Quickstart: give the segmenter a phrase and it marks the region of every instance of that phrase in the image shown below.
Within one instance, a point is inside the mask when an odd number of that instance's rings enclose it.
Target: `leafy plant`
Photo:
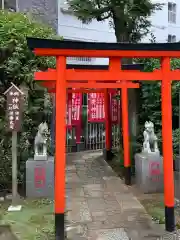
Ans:
[[[161,120],[162,116],[161,105],[161,82],[155,81],[147,82],[147,81],[141,83],[141,95],[140,99],[141,101],[139,113],[139,120],[141,124],[140,127],[140,131],[138,139],[138,141],[142,143],[143,139],[143,135],[144,125],[145,121],[149,120],[153,122],[155,125],[155,133],[157,134],[159,141],[159,146],[162,153],[162,124]],[[173,138],[173,142],[174,154],[177,155],[179,150],[179,101],[180,85],[179,81],[173,81],[172,84],[172,118]],[[160,66],[160,61],[157,59],[141,59],[143,60],[139,60],[139,62],[144,63],[145,69],[145,71],[153,71],[154,69],[158,69]],[[180,60],[178,59],[172,59],[171,63],[171,67],[172,69],[176,69],[180,68]]]
[[[25,169],[25,161],[32,155],[33,145],[33,140],[37,131],[37,127],[44,117],[45,117],[49,123],[49,116],[51,115],[52,107],[51,100],[47,92],[34,81],[34,72],[40,70],[46,70],[47,68],[51,68],[55,66],[55,58],[36,57],[27,46],[26,37],[53,38],[58,38],[55,33],[50,27],[36,21],[28,14],[0,11],[0,51],[1,55],[0,60],[0,160],[0,182],[4,184],[11,183],[11,134],[6,132],[6,124],[7,124],[5,111],[6,107],[6,103],[4,94],[5,90],[9,87],[12,82],[19,87],[25,92],[24,114],[22,124],[22,131],[18,134],[19,139],[18,152],[19,180],[23,181]]]
[[[157,10],[161,10],[164,4],[157,3],[153,3],[149,0],[125,0],[127,1],[115,0],[117,1],[111,0],[107,1],[101,0],[69,0],[67,1],[70,6],[70,10],[84,23],[89,23],[93,20],[102,21],[108,19],[111,27],[114,28],[117,42],[137,42],[141,40],[141,38],[149,33],[149,29],[151,26],[151,22],[149,16]]]

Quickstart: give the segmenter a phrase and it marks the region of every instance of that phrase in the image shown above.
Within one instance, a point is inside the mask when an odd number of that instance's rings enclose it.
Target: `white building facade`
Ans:
[[[80,21],[68,11],[67,3],[63,0],[58,0],[58,33],[66,39],[79,40],[83,41],[108,42],[116,42],[115,34],[113,29],[109,27],[109,22],[107,21],[102,22],[98,22],[94,20],[91,24],[84,24]],[[154,3],[157,2],[163,3],[164,5],[162,10],[155,13],[151,16],[152,25],[151,32],[155,37],[157,42],[168,42],[166,41],[173,42],[180,41],[180,0],[152,0]],[[151,37],[150,35],[141,40],[144,42],[149,42]]]
[[[73,15],[69,10],[68,12],[68,6],[65,2],[65,0],[58,0],[59,4],[58,9],[59,10],[58,15],[58,33],[64,37],[65,39],[69,39],[87,41],[91,41],[98,42],[96,41],[102,42],[106,41],[107,42],[114,42],[116,41],[113,29],[110,28],[109,25],[108,21],[101,22],[97,22],[96,20],[92,21],[92,23],[88,24],[84,24],[74,16]]]
[[[180,1],[178,0],[151,0],[155,3],[156,2],[163,3],[164,5],[162,10],[155,13],[151,16],[152,25],[151,32],[155,37],[157,42],[176,42],[180,41]],[[149,38],[149,36],[148,36],[142,41],[144,42],[148,42]]]
[[[64,39],[81,41],[102,42],[116,42],[115,34],[113,29],[109,27],[109,21],[99,22],[95,20],[94,20],[89,24],[84,24],[79,20],[68,10],[68,6],[65,2],[65,0],[58,0],[58,34],[62,36],[63,36]],[[69,57],[68,62],[74,64],[108,64],[108,59],[78,58],[70,58]]]
[[[113,29],[109,27],[109,22],[107,21],[101,22],[93,21],[89,24],[84,24],[76,18],[73,14],[68,11],[68,6],[64,0],[18,0],[19,11],[31,12],[35,15],[39,17],[42,21],[49,24],[56,29],[57,33],[67,39],[86,41],[105,42],[116,42],[115,34]],[[151,32],[155,37],[157,42],[173,42],[180,41],[180,0],[151,0],[152,2],[156,2],[163,3],[164,5],[162,10],[157,12],[151,16],[152,25]],[[13,9],[16,10],[16,5],[14,0],[2,0],[5,4],[5,8]],[[141,40],[148,43],[151,37],[150,35]]]

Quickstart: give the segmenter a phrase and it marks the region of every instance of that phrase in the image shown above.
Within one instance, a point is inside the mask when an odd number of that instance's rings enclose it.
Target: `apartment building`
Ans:
[[[42,19],[42,21],[46,22],[56,29],[57,33],[67,39],[86,41],[95,41],[93,42],[101,41],[112,42],[116,41],[113,28],[112,30],[109,25],[108,21],[101,22],[93,21],[89,24],[84,24],[80,21],[68,10],[68,6],[65,0],[1,0],[1,8],[3,4],[5,8],[13,9],[14,10],[18,8],[18,11],[27,11],[31,12],[35,15]],[[159,2],[164,4],[162,11],[158,11],[151,16],[152,25],[151,32],[155,37],[157,42],[173,42],[180,41],[180,0],[151,0],[154,2]],[[149,42],[150,34],[141,41],[145,42]],[[86,59],[87,64],[91,59]]]
[[[82,23],[74,17],[72,13],[68,10],[68,6],[65,0],[58,0],[58,33],[69,39],[79,40],[86,41],[101,41],[112,42],[116,41],[113,29],[109,27],[109,21],[102,22],[98,22],[94,20],[92,23],[87,25]],[[149,42],[152,33],[158,42],[173,42],[180,41],[180,0],[151,0],[155,3],[156,2],[163,3],[164,5],[162,10],[157,12],[153,14],[150,18],[152,22],[151,34],[150,34],[143,39],[142,42]]]
[[[154,2],[159,2],[164,4],[162,11],[158,11],[151,16],[152,25],[151,32],[156,38],[157,43],[158,42],[176,42],[180,41],[180,1],[178,0],[151,0]],[[149,40],[149,36],[148,36],[142,40],[144,41],[142,42],[146,42]]]

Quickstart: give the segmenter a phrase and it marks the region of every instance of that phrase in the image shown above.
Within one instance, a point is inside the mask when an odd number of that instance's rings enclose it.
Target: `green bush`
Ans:
[[[9,87],[12,82],[26,92],[22,125],[22,131],[18,135],[18,165],[19,169],[18,174],[19,181],[23,181],[25,169],[25,162],[33,153],[33,140],[37,131],[37,127],[41,121],[44,114],[46,116],[48,123],[52,108],[51,100],[45,90],[35,83],[33,75],[35,71],[42,70],[55,66],[55,58],[36,57],[28,47],[27,44],[26,37],[53,38],[57,38],[56,34],[50,27],[36,21],[29,15],[4,11],[0,11],[0,49],[1,53],[0,62],[0,134],[0,183],[11,183],[11,167],[12,163],[11,152],[11,134],[6,131],[6,124],[7,124],[5,115],[6,103],[4,95],[5,90]],[[44,103],[46,97],[46,105]]]

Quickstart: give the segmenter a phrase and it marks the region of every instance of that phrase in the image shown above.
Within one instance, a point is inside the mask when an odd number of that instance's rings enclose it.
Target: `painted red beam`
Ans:
[[[170,75],[170,79],[175,80],[180,80],[180,70],[178,69],[174,70],[171,70],[169,74]]]
[[[101,83],[94,83],[96,84],[92,83],[93,84],[85,83],[71,83],[67,85],[67,88],[83,88],[84,85],[84,88],[94,88],[94,87],[99,89],[106,88],[124,88],[122,87],[129,88],[139,88],[139,83],[130,83],[126,84],[118,83],[105,83],[107,84]],[[49,88],[47,87],[52,93],[56,91],[55,88]],[[95,92],[94,90],[91,92]]]
[[[123,86],[127,86],[127,88],[135,88],[140,85],[138,84],[140,83],[125,82],[127,83],[120,82],[120,81],[104,83],[105,82],[90,82],[86,81],[88,82],[67,82],[68,88],[74,88],[74,86],[78,86],[75,88],[91,88],[93,89],[97,87],[98,85],[98,89],[101,86],[102,89],[107,88],[109,88],[106,86],[110,86],[110,88],[116,88],[114,87],[121,88]],[[42,80],[41,85],[47,88],[55,88],[56,84],[55,85],[55,81],[43,81]],[[74,92],[74,90],[71,91]],[[101,90],[97,90],[99,91]]]
[[[139,83],[129,83],[127,84],[119,83],[101,84],[97,83],[90,85],[92,84],[86,83],[88,84],[83,84],[84,87],[87,88],[92,88],[92,86],[98,88],[98,89],[102,89],[102,87],[112,89],[117,88],[115,89],[120,88],[140,88]],[[73,83],[70,85],[68,85],[68,87],[75,88],[82,88],[82,84],[83,83],[76,83],[78,84]],[[54,88],[48,88],[48,92],[51,93],[56,93],[56,89]],[[97,92],[93,90],[92,93]],[[86,93],[86,91],[81,91],[84,93]]]
[[[97,71],[92,70],[86,71],[87,70],[82,71],[70,69],[66,70],[66,80],[71,81],[82,81],[86,80],[91,81],[111,81],[126,80],[130,81],[134,80],[138,80],[142,81],[146,80],[150,81],[151,80],[161,80],[162,78],[162,74],[160,70],[156,70],[153,72],[147,72],[127,71],[129,70],[123,71],[107,71],[109,70]],[[53,81],[58,78],[57,77],[57,72],[55,71],[49,71],[45,72],[37,72],[34,74],[35,80],[42,81],[42,80],[47,81]],[[172,78],[175,75],[180,75],[176,73],[172,73]]]
[[[119,83],[98,83],[94,82],[90,83],[89,82],[87,83],[68,83],[67,86],[69,88],[83,88],[81,87],[88,88],[113,88],[117,89],[116,88],[128,87],[126,88],[139,88],[139,83],[129,83],[125,84]]]
[[[68,93],[100,93],[104,92],[104,91],[103,87],[102,89],[85,89],[81,87],[82,88],[74,89],[68,89]],[[52,92],[55,92],[55,80],[54,82],[52,81],[42,81],[40,84],[44,87],[45,87],[50,90],[49,91],[50,93],[52,89]],[[117,91],[113,89],[109,89],[109,93],[113,93]]]
[[[35,80],[47,80],[45,81],[55,80],[57,77],[57,71],[54,69],[50,69],[49,67],[48,71],[44,72],[35,72],[34,75]],[[66,71],[66,75],[69,74],[70,76],[76,74],[83,74],[84,77],[84,74],[99,74],[103,73],[106,74],[110,72],[107,70],[85,70],[81,69],[79,70],[71,69],[67,69]],[[130,73],[134,76],[136,74],[141,72],[138,70],[127,70],[126,72]],[[73,80],[72,77],[68,77],[65,79],[69,80]],[[119,74],[122,73],[119,71],[115,71]],[[76,80],[80,80],[78,77]],[[119,81],[119,76],[118,79]],[[84,78],[83,80],[85,80]],[[114,80],[116,80],[115,78]]]
[[[56,82],[54,81],[43,81],[39,83],[44,87],[49,88],[55,88],[56,84]]]
[[[80,88],[78,89],[67,89],[68,93],[103,93],[104,91],[103,87],[102,89],[88,89]],[[114,93],[118,91],[114,89],[109,89],[108,93],[109,92],[110,93]]]
[[[108,70],[98,69],[100,70],[86,69],[76,69],[72,68],[72,69],[69,70],[73,70],[84,73],[84,71],[92,73],[90,72],[94,71],[98,71],[103,72]],[[49,70],[45,72],[56,72],[56,69],[50,68],[47,69]],[[136,73],[141,71],[139,70],[133,70],[129,69],[131,70],[127,70],[126,71]],[[110,69],[111,67],[112,64],[111,63],[113,61],[111,61],[109,67]],[[118,62],[118,66],[120,66],[119,60]],[[120,70],[118,67],[116,68]],[[122,70],[124,71],[126,70],[124,70]]]
[[[39,48],[35,48],[33,52],[36,54],[34,55],[43,56],[57,56],[76,57],[118,57],[139,58],[150,58],[169,57],[180,57],[180,51],[159,51],[131,50],[98,50],[70,49],[53,49],[45,48],[43,49]]]
[[[55,71],[48,71],[46,72],[35,72],[34,75],[34,79],[40,81],[53,81],[57,79],[57,72]]]
[[[113,72],[105,70],[101,71],[98,71],[90,70],[86,72],[86,69],[85,71],[73,70],[69,69],[71,70],[66,70],[66,79],[69,81],[86,81],[84,80],[91,81],[118,81],[119,79],[124,80],[130,81],[134,80],[139,81],[145,81],[162,80],[162,74],[161,70],[155,70],[152,72],[148,72],[126,71],[113,71]],[[56,71],[48,72],[36,72],[34,76],[35,76],[35,80],[42,81],[40,80],[49,81],[53,81],[55,80],[57,75]],[[180,80],[180,70],[173,70],[175,71],[170,71],[169,75],[170,79],[175,80]]]
[[[86,71],[82,72],[84,73],[77,71],[79,70],[67,70],[66,73],[66,79],[69,80],[74,81],[78,79],[80,81],[86,80],[91,81],[111,81],[126,80],[130,81],[137,80],[143,81],[144,80],[149,80],[147,81],[154,80],[158,80],[162,79],[162,72],[157,70],[153,72],[142,72],[124,71],[116,70],[118,71],[107,71],[101,72],[97,71],[93,71],[86,73]]]

